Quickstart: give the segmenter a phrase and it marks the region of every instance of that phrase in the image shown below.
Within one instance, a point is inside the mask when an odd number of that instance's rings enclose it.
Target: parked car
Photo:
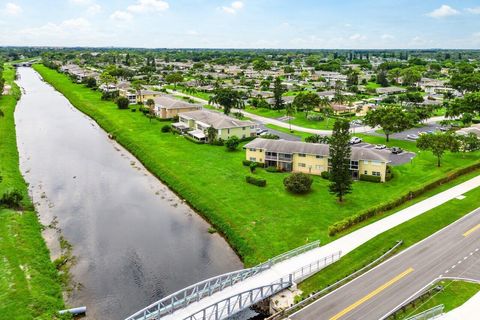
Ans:
[[[373,148],[381,150],[383,149],[386,149],[386,145],[378,144]]]
[[[408,134],[407,137],[407,139],[416,140],[420,137],[419,136],[414,134]]]
[[[261,135],[267,133],[268,131],[269,130],[265,129],[258,128],[256,131],[257,135]]]
[[[449,128],[445,127],[439,127],[438,129],[443,132],[445,132],[449,130]]]
[[[268,134],[268,130],[262,130],[262,132],[257,135],[263,136]]]
[[[362,125],[362,121],[357,119],[358,120],[355,120],[351,121],[351,124],[354,125]]]
[[[362,142],[362,139],[357,137],[351,137],[350,142],[349,140],[350,144],[357,144]]]
[[[391,149],[391,153],[394,154],[399,154],[403,152],[403,150],[399,147],[392,147]]]

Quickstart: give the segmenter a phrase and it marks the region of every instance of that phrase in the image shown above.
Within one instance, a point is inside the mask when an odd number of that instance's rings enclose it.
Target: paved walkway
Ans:
[[[343,255],[348,253],[376,236],[392,228],[401,224],[434,208],[471,190],[480,186],[480,175],[440,193],[413,205],[398,212],[353,232],[339,239],[313,250],[280,263],[268,270],[215,294],[176,312],[172,315],[164,317],[164,319],[182,319],[212,304],[237,294],[260,286],[269,284],[280,278],[324,257],[341,250]]]

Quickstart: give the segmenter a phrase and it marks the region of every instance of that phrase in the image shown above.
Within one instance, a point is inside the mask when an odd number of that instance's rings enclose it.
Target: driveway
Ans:
[[[265,126],[266,125],[261,122],[255,121],[253,122],[256,122],[259,128],[268,130],[268,133],[276,135],[280,137],[280,139],[292,141],[300,141],[302,140],[300,136],[298,136],[291,134],[286,133],[269,128]]]

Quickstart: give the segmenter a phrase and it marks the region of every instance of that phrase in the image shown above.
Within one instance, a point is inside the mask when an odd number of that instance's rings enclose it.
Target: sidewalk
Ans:
[[[271,268],[255,276],[203,299],[196,303],[192,304],[186,308],[179,310],[170,316],[165,316],[165,319],[182,319],[208,306],[240,293],[260,286],[269,284],[282,277],[335,252],[342,251],[343,256],[378,235],[434,208],[475,188],[480,186],[480,175],[467,181],[420,202],[353,232],[339,239],[320,247],[275,265]]]

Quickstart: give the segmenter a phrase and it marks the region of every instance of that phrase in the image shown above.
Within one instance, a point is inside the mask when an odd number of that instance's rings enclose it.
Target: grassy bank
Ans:
[[[28,196],[27,186],[19,170],[19,163],[15,132],[14,113],[15,106],[20,94],[19,88],[13,83],[14,77],[14,70],[8,66],[3,73],[7,83],[13,86],[9,95],[0,97],[0,108],[4,113],[4,118],[0,117],[0,175],[4,178],[0,184],[0,196],[8,189],[18,189],[24,196],[23,204],[24,210],[18,211],[0,207],[0,319],[55,319],[54,313],[63,308],[62,291],[58,274],[50,260],[48,250],[41,235],[42,228],[38,220]]]
[[[446,226],[454,222],[463,216],[479,207],[478,199],[480,198],[480,187],[470,191],[465,194],[466,198],[462,200],[453,199],[436,208],[433,209],[398,226],[370,240],[353,251],[344,256],[341,260],[308,279],[299,286],[305,296],[312,292],[320,289],[341,279],[366,265],[380,256],[394,245],[396,241],[401,240],[405,241],[399,250],[403,250],[427,237]]]
[[[418,186],[449,173],[459,167],[468,165],[478,160],[478,154],[470,154],[463,158],[453,155],[446,155],[442,168],[435,168],[435,159],[426,153],[416,162],[402,166],[396,172],[396,178],[387,184],[377,184],[365,182],[354,182],[353,191],[344,204],[338,204],[333,196],[327,192],[328,181],[315,176],[311,194],[296,197],[286,192],[282,182],[287,174],[279,173],[269,173],[258,168],[256,176],[267,180],[267,187],[261,188],[245,183],[245,176],[250,174],[248,168],[242,166],[241,162],[245,156],[243,151],[227,152],[224,147],[194,144],[180,136],[169,133],[161,133],[160,129],[164,124],[157,121],[150,122],[141,113],[118,109],[114,103],[100,100],[100,93],[71,82],[68,77],[36,64],[35,69],[51,84],[69,99],[74,106],[94,119],[137,157],[153,173],[184,198],[213,224],[216,229],[222,232],[248,265],[254,264],[285,251],[319,238],[324,243],[331,241],[327,233],[328,226],[354,213],[390,200]]]

